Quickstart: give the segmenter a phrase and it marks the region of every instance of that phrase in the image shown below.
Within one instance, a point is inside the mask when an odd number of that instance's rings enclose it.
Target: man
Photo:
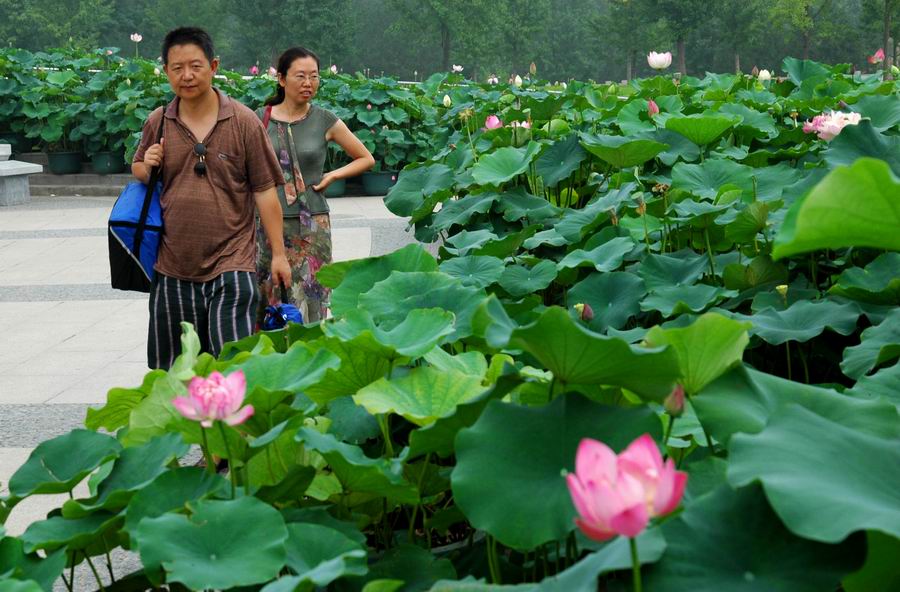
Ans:
[[[201,340],[202,350],[218,356],[225,342],[241,339],[253,332],[258,298],[254,206],[273,249],[271,269],[273,281],[290,286],[290,270],[284,252],[281,209],[275,187],[285,182],[267,135],[255,113],[211,86],[218,64],[209,34],[199,28],[179,28],[168,33],[162,45],[163,67],[176,97],[167,107],[157,109],[148,117],[132,167],[133,176],[147,183],[153,166],[162,166],[164,231],[151,289],[148,349],[149,367],[168,369],[180,352],[181,321],[193,323]],[[157,143],[160,125],[164,125],[161,142]]]

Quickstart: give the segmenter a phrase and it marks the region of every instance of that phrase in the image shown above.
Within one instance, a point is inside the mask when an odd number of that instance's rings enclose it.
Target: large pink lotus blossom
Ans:
[[[495,129],[499,128],[503,126],[502,122],[497,115],[489,115],[485,121],[485,129]]]
[[[857,113],[847,113],[831,111],[829,114],[821,114],[814,117],[811,121],[804,123],[803,130],[806,133],[816,133],[820,139],[829,141],[836,137],[846,125],[857,125],[861,119],[861,114]]]
[[[654,440],[646,434],[633,441],[618,457],[606,444],[590,439],[582,440],[577,451],[575,472],[567,475],[568,488],[578,515],[576,523],[585,535],[596,541],[604,541],[619,535],[634,538],[646,528],[651,518],[668,514],[677,508],[683,495],[688,474],[676,470],[671,458],[664,463]]]
[[[241,424],[255,413],[252,405],[241,407],[246,394],[246,379],[242,370],[237,370],[226,377],[218,372],[213,372],[208,378],[194,377],[188,385],[189,397],[176,397],[172,402],[177,411],[188,419],[200,422],[203,427],[212,427],[215,421],[222,421],[232,426]]]
[[[660,113],[660,109],[653,99],[648,99],[648,113],[651,118],[656,115]]]
[[[870,64],[879,64],[885,61],[885,53],[883,48],[879,48],[873,55],[868,57],[867,59]]]
[[[652,68],[658,70],[663,70],[669,67],[672,62],[672,56],[671,52],[658,53],[651,50],[647,57],[648,65]]]

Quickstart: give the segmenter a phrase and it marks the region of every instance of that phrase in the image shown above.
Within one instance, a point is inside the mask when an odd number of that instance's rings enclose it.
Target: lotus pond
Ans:
[[[111,389],[105,406],[88,411],[85,427],[41,444],[10,481],[0,518],[29,496],[68,492],[71,499],[20,536],[0,538],[0,590],[48,590],[82,561],[100,573],[114,547],[138,553],[144,570],[120,578],[107,589],[227,589],[367,591],[710,591],[871,592],[900,586],[900,214],[900,86],[895,82],[809,61],[786,59],[782,79],[763,81],[740,75],[643,79],[627,85],[476,85],[438,77],[416,91],[437,119],[430,153],[406,167],[385,202],[422,242],[384,256],[327,265],[317,277],[332,290],[332,319],[315,326],[294,325],[229,344],[218,360],[202,352],[192,327],[184,325],[183,352],[170,372],[150,371],[139,387]],[[235,415],[199,424],[200,408],[185,408],[208,378],[233,399]],[[193,445],[211,457],[207,470],[186,460]],[[214,473],[212,455],[229,460],[229,474]],[[90,497],[75,498],[71,491],[86,480]]]

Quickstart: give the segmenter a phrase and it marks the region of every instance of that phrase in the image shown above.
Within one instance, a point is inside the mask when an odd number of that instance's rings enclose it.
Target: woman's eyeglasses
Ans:
[[[194,145],[193,151],[196,156],[198,156],[199,160],[194,166],[194,171],[198,176],[203,177],[206,175],[206,170],[205,158],[207,151],[203,143],[198,143]]]

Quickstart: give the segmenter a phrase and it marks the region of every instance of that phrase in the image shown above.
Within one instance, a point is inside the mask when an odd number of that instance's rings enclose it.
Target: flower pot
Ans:
[[[329,198],[336,198],[344,196],[346,191],[346,179],[337,179],[329,184],[324,191],[324,195]]]
[[[78,152],[53,152],[47,154],[49,168],[52,173],[60,175],[65,174],[76,174],[81,172],[82,153]]]
[[[95,153],[92,157],[92,167],[94,172],[101,175],[122,173],[125,169],[125,165],[124,150],[110,152],[101,152]]]
[[[396,183],[398,175],[398,171],[382,171],[378,172],[368,172],[362,174],[362,181],[364,192],[370,196],[382,196],[386,195],[390,188]]]

